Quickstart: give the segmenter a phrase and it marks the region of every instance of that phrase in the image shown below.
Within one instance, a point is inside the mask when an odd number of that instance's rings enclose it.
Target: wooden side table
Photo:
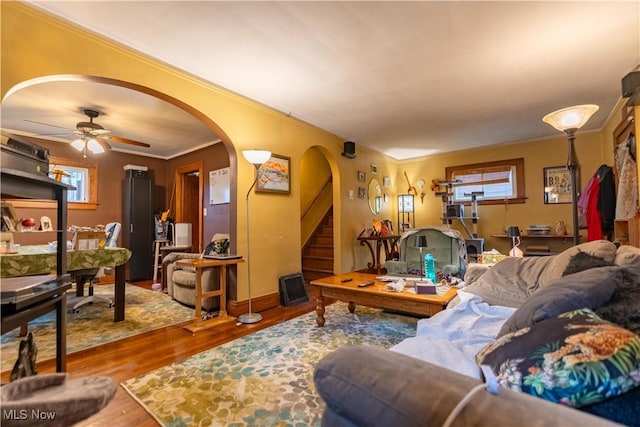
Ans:
[[[387,260],[392,258],[394,251],[397,251],[397,243],[401,236],[395,235],[388,235],[384,236],[360,236],[356,239],[360,242],[361,246],[367,246],[370,252],[372,258],[372,262],[367,264],[370,271],[375,271],[378,275],[382,273],[381,254],[381,249],[384,248],[385,252],[385,256]],[[371,242],[375,243],[375,250],[374,247]]]
[[[184,328],[194,333],[207,328],[224,323],[235,321],[237,318],[227,315],[226,304],[227,270],[229,266],[244,262],[243,258],[224,260],[208,259],[195,258],[197,259],[184,259],[176,261],[176,264],[184,266],[193,267],[196,271],[196,282],[195,287],[196,291],[195,308],[195,320],[190,324],[185,326]],[[203,292],[202,281],[202,274],[205,269],[216,269],[220,269],[220,289],[213,291]],[[220,308],[219,315],[215,318],[202,320],[202,298],[215,297],[220,297]]]

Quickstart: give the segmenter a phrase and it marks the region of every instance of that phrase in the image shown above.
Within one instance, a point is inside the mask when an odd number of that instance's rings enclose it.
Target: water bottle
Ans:
[[[436,282],[436,277],[435,262],[433,257],[432,254],[428,253],[424,256],[424,269],[426,278],[431,280],[435,285]]]

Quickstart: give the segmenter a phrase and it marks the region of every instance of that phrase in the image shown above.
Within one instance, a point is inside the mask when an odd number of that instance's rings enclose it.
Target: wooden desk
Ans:
[[[227,315],[226,304],[227,272],[229,266],[244,262],[244,259],[240,258],[227,260],[203,259],[198,258],[194,259],[184,259],[176,261],[176,264],[192,267],[196,270],[196,282],[195,287],[196,291],[195,308],[195,318],[193,323],[183,327],[193,333],[223,323],[235,321],[237,318]],[[220,269],[220,283],[219,290],[206,292],[203,292],[202,283],[202,273],[204,269],[214,269],[216,268]],[[217,318],[202,320],[202,299],[216,296],[220,297],[220,310]]]
[[[375,271],[379,276],[382,272],[381,255],[381,249],[384,247],[386,259],[392,259],[394,251],[397,251],[397,243],[401,236],[393,235],[388,235],[386,236],[360,236],[356,239],[360,242],[361,247],[366,245],[368,247],[373,261],[367,264],[369,270]],[[372,243],[372,242],[375,242],[375,251]]]
[[[31,276],[2,279],[2,290],[1,333],[3,334],[26,324],[31,320],[35,319],[53,310],[56,310],[56,372],[66,372],[66,290],[71,287],[69,275],[57,276],[61,278],[56,281],[56,276],[46,275],[39,276]]]
[[[451,288],[443,295],[436,295],[418,294],[410,292],[406,289],[401,292],[388,291],[384,282],[376,281],[376,275],[366,273],[353,272],[310,281],[310,285],[315,293],[317,301],[316,311],[317,315],[317,326],[322,327],[325,323],[325,314],[324,297],[334,298],[348,303],[348,309],[353,314],[357,303],[368,307],[393,309],[428,316],[432,316],[444,309],[457,293],[457,288]],[[358,284],[369,280],[376,282],[372,285],[367,287],[358,287]],[[344,283],[345,279],[350,281]]]

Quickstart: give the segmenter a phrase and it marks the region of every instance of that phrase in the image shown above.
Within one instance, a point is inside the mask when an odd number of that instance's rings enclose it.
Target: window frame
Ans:
[[[50,165],[59,165],[80,168],[84,168],[88,170],[88,178],[89,198],[87,202],[68,202],[67,206],[69,210],[96,210],[98,206],[97,198],[98,182],[98,163],[84,159],[73,159],[54,156],[50,156]],[[57,202],[49,200],[25,199],[12,199],[11,202],[14,207],[19,208],[47,208],[56,209]]]
[[[516,158],[496,161],[476,163],[463,165],[451,166],[445,168],[446,181],[451,181],[454,172],[462,171],[470,169],[486,169],[506,166],[515,168],[516,190],[516,197],[499,199],[491,199],[487,200],[481,199],[477,200],[478,205],[496,205],[508,203],[509,204],[521,204],[526,202],[524,160],[524,158]],[[455,202],[470,205],[472,201],[464,201],[460,202]]]

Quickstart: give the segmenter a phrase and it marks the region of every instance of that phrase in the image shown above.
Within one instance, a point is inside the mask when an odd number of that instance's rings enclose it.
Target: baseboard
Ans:
[[[252,298],[252,312],[260,312],[272,308],[280,306],[280,297],[279,293],[276,293]],[[232,316],[237,317],[248,312],[248,300],[242,301],[228,301],[227,306],[228,314]]]

